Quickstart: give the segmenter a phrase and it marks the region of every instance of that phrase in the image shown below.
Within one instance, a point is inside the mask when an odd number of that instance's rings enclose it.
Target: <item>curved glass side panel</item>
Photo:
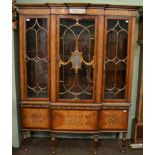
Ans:
[[[47,98],[48,96],[48,70],[47,51],[47,19],[43,18],[27,18],[26,21],[26,53],[27,81],[27,97],[30,98]]]
[[[128,20],[114,19],[108,19],[107,22],[106,42],[106,53],[104,62],[105,72],[104,71],[105,78],[104,85],[105,83],[104,98],[105,99],[125,99],[126,83],[126,76],[127,64],[128,56],[127,58],[128,36]]]

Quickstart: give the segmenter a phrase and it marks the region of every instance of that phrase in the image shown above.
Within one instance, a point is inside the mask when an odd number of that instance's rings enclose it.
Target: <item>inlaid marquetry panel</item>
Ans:
[[[118,9],[112,9],[114,10],[110,9],[109,10],[105,10],[105,15],[110,15],[114,16],[115,15],[120,16],[118,15],[122,16],[120,15],[127,16],[137,16],[138,14],[138,12],[137,11],[133,11]]]
[[[28,8],[30,9],[20,9],[18,10],[19,14],[32,15],[32,14],[37,15],[39,15],[50,14],[50,10],[48,9],[40,9],[42,8],[36,9],[32,9]]]
[[[128,111],[126,110],[102,110],[101,112],[100,110],[99,119],[99,123],[100,129],[109,130],[126,130],[127,128],[128,115]]]
[[[95,111],[89,111],[71,110],[53,110],[52,115],[52,126],[53,130],[72,130],[76,131],[83,130],[96,130],[97,114],[97,112]]]
[[[22,108],[22,122],[23,128],[27,128],[36,129],[34,128],[43,129],[50,129],[50,125],[51,127],[50,122],[51,124],[50,117],[50,110],[48,109],[32,108],[33,109],[29,108]]]

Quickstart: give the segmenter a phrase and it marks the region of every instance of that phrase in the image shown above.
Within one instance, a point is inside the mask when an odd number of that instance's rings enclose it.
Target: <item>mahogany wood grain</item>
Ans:
[[[139,100],[138,113],[138,122],[141,123],[143,122],[143,73],[142,71],[141,80],[140,93]]]
[[[100,114],[99,121],[99,129],[108,130],[125,130],[127,129],[128,121],[128,111],[126,110],[101,110],[99,116]]]
[[[132,77],[134,49],[135,17],[137,15],[137,11],[135,7],[127,7],[99,5],[80,5],[80,6],[71,4],[68,6],[64,4],[39,4],[37,5],[18,5],[19,9],[20,46],[20,72],[21,94],[21,101],[22,121],[23,129],[28,130],[41,130],[57,132],[98,132],[102,131],[109,132],[123,132],[127,131],[128,119],[128,111],[131,100]],[[95,30],[94,59],[95,63],[93,72],[94,76],[93,83],[94,81],[93,95],[93,99],[85,100],[73,100],[71,99],[67,100],[59,99],[59,66],[60,32],[60,18],[76,18],[95,19]],[[125,99],[105,99],[103,98],[105,86],[105,66],[103,65],[106,52],[106,42],[107,38],[106,34],[107,30],[107,19],[129,19],[128,32],[128,58],[126,74],[126,90]],[[27,97],[26,56],[26,18],[47,18],[47,29],[48,37],[47,41],[48,59],[48,98],[31,98]],[[69,10],[70,6],[74,6],[73,8],[86,8],[86,13],[82,15],[73,15],[69,14]]]
[[[19,14],[28,15],[45,15],[50,14],[50,9],[46,8],[42,9],[44,8],[28,8],[26,9],[20,9],[18,10]]]
[[[24,100],[25,96],[24,98],[24,92],[25,92],[24,88],[25,88],[24,84],[25,78],[23,61],[24,61],[23,58],[24,51],[23,48],[23,42],[24,44],[23,40],[24,34],[23,36],[24,31],[23,26],[24,22],[23,21],[23,17],[21,14],[19,17],[19,31],[20,37],[19,35],[20,45],[20,81],[21,95],[21,100]]]
[[[96,86],[96,101],[97,103],[101,103],[101,99],[102,101],[101,97],[102,83],[103,71],[102,73],[103,67],[103,52],[104,48],[103,43],[104,25],[104,20],[103,16],[99,16],[101,17],[98,17],[98,22],[97,26],[98,32],[98,37],[100,41],[98,42],[97,47],[97,69],[96,73],[97,71]]]
[[[130,40],[131,44],[130,45],[130,49],[129,62],[128,77],[128,84],[127,86],[128,88],[127,91],[128,89],[127,94],[127,102],[131,102],[131,95],[132,83],[133,69],[133,62],[134,56],[133,58],[134,54],[134,50],[135,46],[134,45],[135,31],[135,17],[132,17],[131,22],[131,28],[130,35],[131,33]]]
[[[73,110],[53,110],[52,113],[52,130],[66,130],[79,131],[84,130],[82,131],[89,130],[87,131],[93,130],[97,130],[97,111],[91,111]]]
[[[57,21],[56,19],[57,19],[55,15],[51,15],[51,32],[50,34],[51,38],[50,42],[51,41],[50,45],[51,55],[51,101],[54,102],[56,101],[56,86],[57,88],[56,81],[56,68],[58,61],[56,56],[57,50],[57,41],[56,43],[57,35],[57,29],[56,25]]]
[[[17,6],[18,7],[23,9],[19,9],[19,13],[22,14],[49,14],[49,13],[54,15],[59,14],[69,14],[69,8],[82,8],[86,9],[86,14],[91,15],[120,15],[133,16],[137,16],[138,14],[137,10],[138,6],[122,6],[118,5],[96,4],[86,4],[88,3],[80,4],[81,3],[75,4],[76,3],[70,4],[65,4],[61,3],[61,4],[52,3],[34,4],[22,4],[18,3]],[[48,9],[51,8],[51,11]]]
[[[21,109],[22,115],[22,127],[26,129],[51,129],[51,113],[50,109],[33,108],[32,108],[23,108]]]

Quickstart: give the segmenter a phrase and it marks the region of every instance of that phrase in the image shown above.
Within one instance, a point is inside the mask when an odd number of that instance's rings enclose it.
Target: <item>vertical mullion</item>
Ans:
[[[38,65],[39,61],[37,62],[36,63],[33,59],[33,61],[35,65],[34,68],[35,66],[35,78],[36,86],[40,85],[38,84],[39,82],[38,78],[39,79],[38,75],[39,77],[38,72]],[[35,50],[36,54],[36,58],[38,58],[38,30],[35,30],[36,36],[35,40],[36,38],[36,52]],[[38,18],[35,19],[37,24],[38,21]],[[27,53],[26,52],[26,54],[27,54]]]
[[[24,100],[25,98],[25,91],[26,93],[25,88],[25,81],[26,83],[24,76],[25,78],[26,73],[25,75],[24,65],[25,65],[24,61],[25,63],[24,58],[24,52],[25,52],[24,48],[24,44],[25,40],[24,41],[25,32],[24,28],[25,28],[25,22],[23,22],[25,18],[21,15],[19,17],[19,24],[20,38],[19,37],[20,43],[20,77],[21,81],[20,79],[21,84],[20,82],[21,86],[21,100]],[[23,24],[24,26],[22,26]]]
[[[49,101],[51,97],[50,95],[51,89],[50,88],[51,78],[50,80],[51,76],[51,67],[50,64],[51,66],[51,61],[49,61],[50,59],[50,55],[51,57],[50,52],[51,54],[50,49],[51,51],[50,44],[50,34],[49,36],[50,32],[50,25],[51,21],[48,15],[47,22],[47,59],[48,65],[47,63],[48,67],[48,97]]]
[[[24,39],[23,44],[23,51],[22,52],[23,56],[23,60],[24,66],[23,65],[24,69],[23,67],[24,73],[24,99],[25,99],[29,98],[27,96],[27,70],[26,55],[26,16],[22,19],[24,20],[23,23],[24,26],[22,27],[24,28],[23,35],[24,33],[23,37],[24,35],[23,41]]]
[[[101,94],[102,90],[101,92],[102,88],[102,81],[103,71],[102,73],[103,67],[103,43],[104,39],[103,41],[104,27],[104,16],[99,16],[98,19],[97,29],[98,28],[97,36],[98,34],[97,39],[98,37],[97,52],[96,50],[97,54],[97,66],[96,71],[97,69],[96,73],[97,71],[96,86],[96,102],[99,103],[101,102],[101,96],[102,96]]]
[[[57,49],[56,46],[56,38],[57,40],[56,33],[56,25],[57,27],[56,22],[56,15],[51,15],[51,20],[50,18],[51,24],[51,32],[50,37],[51,35],[51,45],[50,43],[51,47],[50,49],[51,51],[51,75],[52,73],[51,80],[51,100],[52,102],[56,102],[56,82],[57,84],[56,79],[56,62],[57,64],[56,53],[57,52],[56,49]]]
[[[106,46],[107,32],[107,17],[104,17],[104,28],[103,37],[104,35],[103,42],[103,57],[102,68],[103,66],[102,71],[103,72],[102,75],[103,73],[102,77],[103,75],[102,80],[102,89],[101,100],[103,101],[104,100],[105,92],[105,62],[106,50]]]

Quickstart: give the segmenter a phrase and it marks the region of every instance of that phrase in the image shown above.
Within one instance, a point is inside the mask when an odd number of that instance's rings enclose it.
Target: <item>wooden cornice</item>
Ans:
[[[58,3],[42,3],[34,4],[26,3],[28,4],[21,3],[16,4],[16,5],[18,9],[18,13],[21,14],[29,15],[34,14],[38,15],[41,14],[47,15],[51,14],[55,15],[64,14],[62,15],[72,14],[68,12],[71,9],[84,9],[86,10],[85,14],[88,15],[108,15],[133,16],[138,16],[138,11],[140,7],[141,6],[136,6],[114,5],[100,4],[82,3],[62,3],[64,4]],[[78,14],[77,12],[76,14]]]
[[[113,9],[115,8],[118,9],[122,9],[133,10],[137,10],[143,6],[139,6],[125,5],[116,5],[104,4],[100,4],[84,3],[17,3],[16,6],[21,8],[34,7],[64,7],[62,8],[66,7],[64,8],[69,7],[76,7],[91,8],[104,8],[111,9],[109,8]]]

